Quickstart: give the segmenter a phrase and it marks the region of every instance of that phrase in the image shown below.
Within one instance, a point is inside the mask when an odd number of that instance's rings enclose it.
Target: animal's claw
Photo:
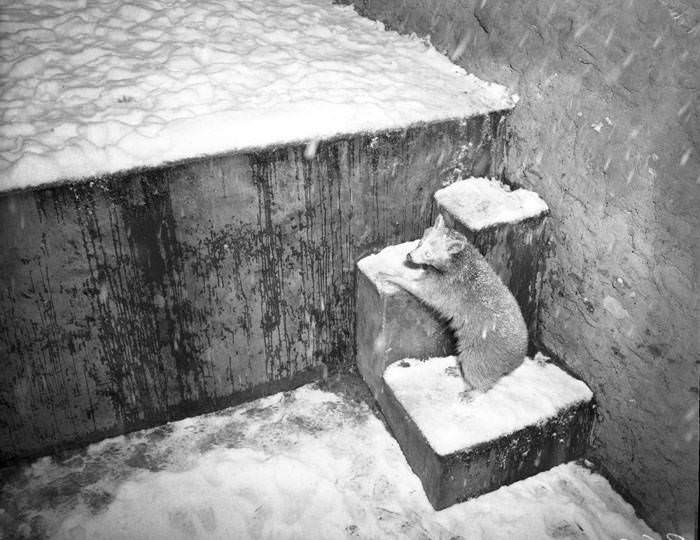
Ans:
[[[450,376],[459,377],[461,376],[461,372],[459,367],[457,366],[450,366],[445,369],[445,373]]]

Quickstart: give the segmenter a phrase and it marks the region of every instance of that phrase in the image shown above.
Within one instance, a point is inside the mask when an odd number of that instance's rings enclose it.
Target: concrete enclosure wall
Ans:
[[[455,169],[475,174],[498,174],[503,166],[504,116],[495,112],[489,116],[413,128],[406,131],[358,136],[321,143],[312,158],[301,145],[213,158],[145,172],[0,196],[0,461],[29,456],[217,408],[261,394],[293,386],[318,375],[322,369],[344,369],[354,365],[355,321],[354,299],[355,261],[385,245],[417,238],[433,218],[433,193],[454,178]]]
[[[541,304],[539,341],[590,384],[597,397],[599,408],[591,455],[654,528],[693,537],[697,526],[698,468],[698,363],[699,353],[698,280],[700,213],[700,9],[690,0],[576,0],[523,2],[519,0],[355,0],[356,10],[399,31],[425,36],[460,65],[482,77],[509,85],[522,97],[512,117],[507,173],[510,179],[540,193],[552,210],[553,238]]]

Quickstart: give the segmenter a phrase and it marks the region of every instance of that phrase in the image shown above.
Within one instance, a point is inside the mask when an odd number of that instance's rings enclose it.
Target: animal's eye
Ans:
[[[430,258],[431,256],[432,255],[430,250],[426,250],[425,253],[425,257]]]

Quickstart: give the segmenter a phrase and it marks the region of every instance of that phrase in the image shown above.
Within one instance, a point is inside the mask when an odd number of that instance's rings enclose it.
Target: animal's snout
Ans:
[[[412,252],[409,252],[406,256],[406,261],[413,263],[413,259]]]

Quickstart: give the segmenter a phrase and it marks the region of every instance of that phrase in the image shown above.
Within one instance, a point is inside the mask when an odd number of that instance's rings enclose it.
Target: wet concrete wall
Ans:
[[[696,535],[698,490],[698,361],[700,357],[698,279],[700,212],[700,9],[691,0],[637,0],[631,1],[579,0],[522,2],[515,0],[355,0],[357,10],[400,31],[425,36],[460,65],[482,77],[509,85],[522,97],[509,123],[512,130],[507,170],[508,178],[540,193],[551,209],[553,237],[540,305],[539,341],[583,378],[595,392],[599,405],[591,456],[646,520],[661,532],[673,532],[690,538]]]
[[[205,159],[159,169],[0,196],[0,461],[35,455],[134,429],[218,408],[261,394],[288,388],[318,376],[324,369],[341,370],[354,367],[355,260],[388,244],[416,238],[433,219],[432,195],[459,170],[468,174],[499,174],[503,164],[504,131],[503,114],[370,136],[365,135],[321,143],[311,157],[301,145]]]

